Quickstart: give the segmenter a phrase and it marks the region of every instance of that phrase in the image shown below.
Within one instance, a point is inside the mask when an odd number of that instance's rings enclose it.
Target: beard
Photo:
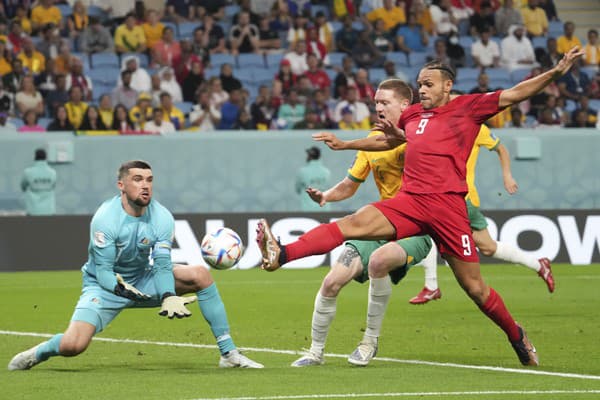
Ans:
[[[142,207],[147,207],[151,200],[151,198],[148,198],[148,200],[144,200],[140,197],[139,197],[135,199],[131,202],[137,206]]]

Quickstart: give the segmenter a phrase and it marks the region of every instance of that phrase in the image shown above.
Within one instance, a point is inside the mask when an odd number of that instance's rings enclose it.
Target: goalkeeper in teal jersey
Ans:
[[[57,334],[47,341],[16,355],[8,365],[8,370],[21,370],[28,369],[53,356],[75,356],[85,351],[95,334],[101,332],[124,308],[151,307],[160,307],[159,315],[180,318],[192,315],[186,305],[198,300],[201,312],[208,323],[216,339],[221,355],[219,367],[230,367],[262,368],[264,366],[249,359],[238,351],[230,335],[225,308],[215,284],[208,270],[202,266],[173,265],[171,259],[171,249],[174,227],[174,219],[171,213],[152,197],[153,176],[150,165],[143,161],[129,161],[120,166],[117,185],[121,193],[102,204],[93,217],[91,224],[88,262],[83,266],[83,285],[82,292],[68,327],[64,334]],[[179,296],[190,292],[196,295],[184,297]]]

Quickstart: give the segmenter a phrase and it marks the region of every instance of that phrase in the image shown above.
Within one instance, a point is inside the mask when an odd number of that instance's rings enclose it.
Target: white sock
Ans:
[[[539,271],[541,267],[539,261],[533,257],[528,255],[521,250],[513,246],[503,242],[497,242],[497,249],[493,256],[495,258],[510,262],[512,263],[521,264],[527,267],[536,271]]]
[[[432,245],[430,252],[427,255],[420,263],[424,269],[425,275],[425,286],[429,289],[433,291],[438,288],[437,275],[437,250],[435,245]]]
[[[312,336],[311,351],[312,351],[318,354],[323,352],[329,328],[336,314],[336,297],[326,297],[321,295],[319,290],[315,299],[314,309],[312,321]]]
[[[392,283],[388,274],[385,278],[370,278],[369,294],[367,320],[367,327],[364,335],[365,339],[370,338],[379,338],[383,319],[392,291]]]

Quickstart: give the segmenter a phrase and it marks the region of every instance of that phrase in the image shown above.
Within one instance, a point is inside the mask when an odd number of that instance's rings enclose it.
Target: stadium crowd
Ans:
[[[575,22],[560,20],[552,0],[406,0],[364,0],[360,2],[345,0],[193,0],[87,0],[65,1],[43,0],[0,1],[0,127],[10,127],[21,132],[70,131],[81,133],[150,133],[167,134],[180,130],[188,132],[239,129],[369,129],[376,118],[373,100],[374,88],[385,77],[397,77],[413,84],[421,64],[434,58],[450,64],[458,71],[454,89],[464,93],[479,93],[507,87],[549,69],[573,45],[584,47],[585,57],[568,74],[533,98],[495,116],[486,123],[491,127],[600,127],[600,44],[597,30],[590,28],[585,39],[575,36]]]

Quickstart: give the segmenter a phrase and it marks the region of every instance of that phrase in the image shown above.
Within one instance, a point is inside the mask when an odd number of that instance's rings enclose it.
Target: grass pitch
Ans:
[[[442,299],[423,306],[409,305],[407,300],[418,292],[423,284],[422,270],[416,266],[394,291],[380,338],[379,358],[365,368],[351,367],[345,359],[361,339],[365,321],[368,286],[352,282],[339,294],[337,315],[328,338],[326,364],[318,367],[293,368],[289,366],[302,348],[310,346],[310,325],[314,298],[327,269],[283,270],[272,273],[257,270],[243,271],[212,271],[227,308],[233,339],[248,355],[266,366],[265,370],[226,370],[217,368],[218,354],[213,337],[197,306],[191,305],[193,317],[183,320],[170,320],[157,316],[157,309],[126,310],[93,342],[85,353],[74,358],[55,357],[29,371],[8,372],[4,366],[0,371],[1,399],[163,399],[184,400],[226,398],[263,399],[381,398],[532,399],[600,399],[600,295],[600,266],[554,265],[557,292],[549,294],[544,283],[530,270],[512,265],[482,266],[484,277],[502,296],[513,315],[526,329],[539,354],[541,366],[537,368],[522,367],[503,333],[477,309],[458,286],[448,268],[439,267],[439,281],[443,294]],[[67,325],[80,292],[81,280],[79,271],[63,272],[0,273],[0,357],[6,364],[13,355],[42,341],[48,335],[63,331]]]

